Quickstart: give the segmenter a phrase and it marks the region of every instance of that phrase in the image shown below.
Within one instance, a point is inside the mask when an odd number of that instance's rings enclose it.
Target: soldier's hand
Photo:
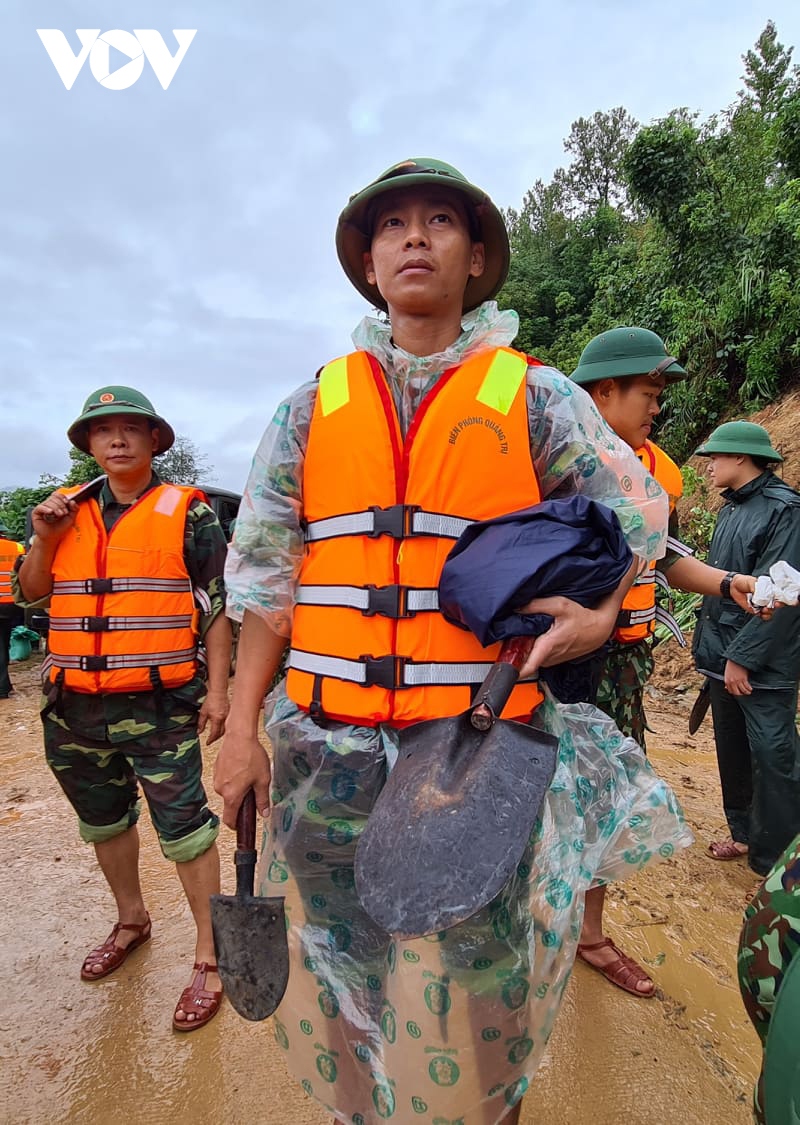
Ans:
[[[724,681],[726,690],[731,694],[735,696],[744,696],[752,694],[753,690],[749,680],[749,670],[746,668],[728,659],[725,666]]]
[[[223,690],[209,690],[200,709],[198,724],[198,733],[203,733],[208,728],[207,744],[212,744],[223,734],[229,707],[227,688]]]
[[[521,608],[517,612],[529,614],[550,614],[555,620],[548,631],[535,639],[531,652],[520,672],[522,677],[534,675],[540,668],[553,666],[568,660],[577,659],[592,653],[606,641],[613,630],[617,614],[616,604],[609,599],[597,609],[589,609],[567,598],[558,596],[536,599]]]
[[[269,812],[271,769],[267,753],[255,734],[244,734],[230,729],[225,735],[214,766],[214,789],[223,799],[223,822],[235,831],[238,811],[245,793],[252,787],[254,791],[257,809],[263,817]]]
[[[748,599],[748,595],[754,593],[756,586],[756,581],[755,577],[750,575],[736,574],[731,582],[730,591],[731,597],[737,605],[748,613],[758,615],[758,609],[752,606]]]
[[[79,509],[78,504],[69,497],[56,491],[33,509],[31,516],[34,533],[43,541],[56,541],[62,538],[73,525]]]

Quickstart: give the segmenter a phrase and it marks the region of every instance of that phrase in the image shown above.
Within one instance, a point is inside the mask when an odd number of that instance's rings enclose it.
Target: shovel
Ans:
[[[219,976],[234,1008],[245,1020],[260,1021],[271,1015],[280,1003],[288,982],[289,958],[283,897],[253,897],[256,861],[255,838],[256,809],[254,793],[250,788],[244,798],[237,817],[237,845],[235,856],[237,883],[235,896],[211,895],[211,913]]]
[[[402,938],[415,938],[442,931],[463,921],[494,899],[511,877],[524,851],[556,765],[558,738],[520,722],[497,719],[510,695],[534,640],[527,637],[507,640],[470,709],[458,716],[421,722],[400,732],[399,756],[374,807],[358,845],[355,858],[355,887],[364,910],[386,931]]]
[[[707,677],[702,684],[691,710],[689,718],[688,729],[690,735],[694,735],[701,725],[710,705],[710,681]]]

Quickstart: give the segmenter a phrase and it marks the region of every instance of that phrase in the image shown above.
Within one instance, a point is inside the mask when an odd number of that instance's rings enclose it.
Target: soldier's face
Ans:
[[[661,409],[659,400],[665,384],[663,377],[654,378],[645,375],[619,379],[603,380],[592,396],[605,420],[618,435],[635,450],[640,449],[651,433],[653,421]]]
[[[159,442],[158,428],[151,428],[147,420],[139,416],[121,414],[98,418],[90,423],[88,433],[89,449],[91,454],[108,476],[121,475],[127,476],[142,473],[148,469]]]
[[[411,315],[433,316],[455,310],[460,313],[467,281],[482,274],[484,267],[484,250],[482,242],[472,242],[465,207],[453,192],[408,188],[390,193],[380,201],[375,216],[370,251],[364,255],[365,275],[370,284],[376,284],[390,309]]]
[[[707,472],[713,487],[718,489],[735,488],[739,486],[743,460],[739,454],[709,454]]]

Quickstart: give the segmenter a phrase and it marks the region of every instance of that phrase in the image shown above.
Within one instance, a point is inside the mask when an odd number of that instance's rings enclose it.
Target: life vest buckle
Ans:
[[[396,539],[404,539],[413,535],[413,515],[420,510],[420,506],[397,504],[387,508],[382,508],[378,506],[370,506],[368,510],[373,513],[373,530],[366,533],[371,538],[376,538],[384,534]]]
[[[368,687],[377,686],[389,691],[397,690],[406,686],[404,682],[404,668],[407,658],[390,654],[380,657],[374,657],[370,655],[365,655],[360,658],[365,667],[365,677],[364,686]]]
[[[95,672],[107,671],[107,657],[104,655],[87,655],[81,657],[79,665],[82,671]]]
[[[109,616],[90,616],[82,618],[82,628],[84,632],[95,633],[104,632],[108,631],[109,625]]]
[[[368,606],[363,612],[365,616],[381,615],[389,618],[398,619],[411,618],[415,613],[408,611],[408,588],[400,585],[394,585],[380,587],[369,583],[366,588],[368,593]]]
[[[92,578],[85,581],[86,594],[95,595],[104,595],[113,593],[113,578]]]

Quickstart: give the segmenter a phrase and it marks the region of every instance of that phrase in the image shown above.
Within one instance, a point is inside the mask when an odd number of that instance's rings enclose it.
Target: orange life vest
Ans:
[[[654,632],[656,617],[656,563],[652,561],[637,578],[623,601],[612,640],[622,644],[630,644],[643,640]],[[684,489],[680,469],[665,452],[652,442],[646,440],[644,445],[635,453],[645,467],[668,494],[671,514]]]
[[[0,604],[13,604],[14,600],[12,595],[11,578],[16,560],[23,552],[23,547],[17,542],[0,537]]]
[[[304,465],[304,512],[306,547],[296,593],[287,684],[288,695],[305,710],[367,725],[390,722],[397,726],[461,713],[496,658],[500,645],[483,648],[472,633],[447,622],[438,610],[438,580],[447,554],[468,523],[531,506],[542,498],[531,455],[526,398],[526,370],[531,360],[510,348],[490,349],[445,372],[420,404],[404,442],[389,386],[378,362],[362,351],[329,363],[321,372]],[[528,716],[543,698],[534,682],[517,685],[503,714],[508,717]]]
[[[198,614],[184,557],[184,530],[189,503],[202,495],[196,489],[164,484],[149,490],[119,516],[110,532],[106,531],[97,500],[81,501],[75,523],[59,544],[54,558],[48,646],[49,676],[54,681],[63,674],[63,686],[77,692],[95,693],[151,690],[157,684],[173,688],[189,681],[197,669]]]

